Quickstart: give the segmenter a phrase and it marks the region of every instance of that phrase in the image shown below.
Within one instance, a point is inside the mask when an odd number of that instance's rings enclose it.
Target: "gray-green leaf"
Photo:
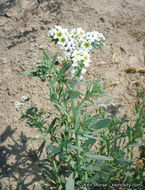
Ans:
[[[86,153],[86,156],[95,160],[107,161],[111,161],[114,159],[110,156],[100,156],[102,155],[98,156],[93,154],[91,154],[91,151],[90,153]]]
[[[69,91],[70,99],[74,99],[78,98],[81,94],[81,92],[79,91]]]
[[[72,172],[69,177],[66,184],[66,190],[74,190],[74,183],[73,172]]]
[[[91,127],[91,128],[96,130],[101,129],[109,125],[110,124],[112,120],[108,118],[101,120],[96,123],[94,123]]]
[[[58,154],[56,153],[60,152],[60,147],[57,146],[47,145],[45,151],[53,155],[54,154]]]

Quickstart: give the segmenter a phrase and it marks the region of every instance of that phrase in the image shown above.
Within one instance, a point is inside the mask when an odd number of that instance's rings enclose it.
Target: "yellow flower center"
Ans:
[[[85,54],[84,59],[84,60],[88,60],[88,58]]]
[[[90,43],[86,42],[84,44],[85,49],[86,48],[90,47]]]
[[[57,34],[58,37],[61,37],[62,35],[61,31],[60,33],[59,31]]]

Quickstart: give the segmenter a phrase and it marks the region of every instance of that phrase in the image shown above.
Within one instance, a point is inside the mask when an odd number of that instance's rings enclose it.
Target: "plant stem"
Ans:
[[[61,180],[59,176],[59,172],[56,164],[55,158],[56,157],[52,156],[52,161],[55,173],[56,177],[56,180],[57,186],[58,188],[61,183]]]
[[[80,146],[80,142],[79,137],[78,133],[79,135],[79,128],[77,124],[78,121],[77,120],[78,112],[77,114],[78,110],[79,109],[75,109],[75,100],[72,100],[73,115],[73,121],[75,132],[75,146],[79,148]],[[77,152],[76,159],[77,157],[77,169],[79,169],[80,165],[80,151],[78,148],[76,152]],[[74,92],[75,88],[75,85],[73,85],[72,89]]]

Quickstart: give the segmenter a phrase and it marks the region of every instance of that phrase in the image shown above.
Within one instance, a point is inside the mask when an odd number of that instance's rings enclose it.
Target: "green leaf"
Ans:
[[[109,173],[116,170],[118,168],[116,168],[111,165],[103,164],[99,164],[99,166],[100,166],[102,171],[105,172],[109,172]]]
[[[85,141],[85,145],[89,146],[90,144],[91,146],[97,141],[94,139],[90,138]]]
[[[53,65],[55,65],[57,58],[58,55],[57,54],[53,57],[52,64]]]
[[[22,190],[22,180],[23,179],[19,178],[17,184],[17,190]]]
[[[46,186],[45,185],[41,183],[41,189],[43,190],[47,190]]]
[[[23,73],[24,75],[32,77],[33,76],[37,76],[37,73],[35,72],[24,71]]]
[[[83,148],[77,146],[71,145],[70,144],[68,149],[71,151],[76,150],[83,151]]]
[[[47,145],[45,151],[53,155],[54,154],[56,154],[60,152],[61,151],[60,147],[51,145]]]
[[[138,105],[136,103],[135,106],[136,113],[139,113]]]
[[[90,92],[91,87],[93,84],[93,80],[91,80],[88,82],[87,89],[87,93]]]
[[[56,122],[57,118],[55,118],[51,123],[49,126],[48,131],[50,133],[51,133],[54,126]]]
[[[86,120],[83,124],[84,127],[88,127],[93,121],[98,120],[100,116],[98,115],[99,114],[95,115],[92,117]]]
[[[63,126],[63,123],[59,123],[61,124],[57,125],[57,127],[55,131],[56,135]]]
[[[63,184],[67,183],[66,182],[64,175],[62,174],[60,177]]]
[[[93,135],[84,134],[83,136],[91,139],[100,140],[104,141],[102,138],[93,136]]]
[[[24,140],[31,140],[29,141],[36,140],[44,140],[41,138],[37,138],[27,137],[29,138],[24,138]]]
[[[53,168],[47,164],[44,164],[43,167],[45,168],[49,168],[47,169],[53,170]]]
[[[94,105],[102,104],[103,103],[107,103],[111,101],[112,100],[114,99],[112,98],[107,98],[109,99],[105,99],[94,102]]]
[[[104,164],[98,163],[100,164],[97,163],[95,164],[90,165],[86,168],[85,169],[85,170],[93,172],[95,171],[99,172],[98,171],[108,172],[115,171],[116,168],[111,166],[112,165],[108,165],[103,163]]]
[[[126,167],[132,164],[133,162],[133,160],[127,160],[123,158],[119,158],[121,159],[116,160],[116,164],[120,167]]]
[[[109,98],[107,99],[99,100],[91,104],[87,104],[81,107],[82,108],[96,105],[104,103],[107,103],[113,99],[114,98]]]
[[[79,91],[69,91],[69,95],[70,97],[69,98],[73,100],[74,99],[78,98],[81,94],[81,92]]]
[[[85,154],[87,155],[86,156],[95,160],[107,161],[111,161],[114,159],[110,156],[100,156],[102,155],[99,156],[95,155],[90,152]]]
[[[72,172],[68,178],[66,185],[66,190],[74,190],[74,185],[73,172]]]
[[[63,111],[63,113],[67,115],[68,119],[70,116],[68,110],[67,111],[65,107],[61,102],[61,105],[57,104],[54,105],[54,106],[59,112]]]
[[[58,80],[56,78],[53,80],[51,80],[48,84],[48,86],[53,86]]]
[[[97,97],[97,98],[106,96],[106,94],[104,93],[100,94],[96,94],[89,92],[87,96],[87,98],[92,97]]]
[[[96,130],[101,129],[108,126],[111,122],[112,120],[108,118],[101,120],[91,126],[91,128],[95,129]]]
[[[43,170],[43,175],[47,178],[53,180],[55,182],[56,179],[55,178],[53,175],[54,174],[52,174],[46,170]]]
[[[102,170],[99,163],[99,165],[92,165],[94,164],[90,165],[86,168],[84,169],[91,172],[97,171],[97,172]]]
[[[71,84],[75,85],[80,84],[84,82],[84,80],[71,80],[67,81],[67,84]]]
[[[91,91],[93,93],[102,93],[103,88],[100,83],[100,81],[101,79],[94,81],[94,83],[93,87]]]
[[[50,188],[45,186],[45,185],[41,183],[41,189],[44,190],[52,190]]]
[[[63,74],[71,67],[72,63],[65,63],[61,70],[60,70],[59,74]]]
[[[43,50],[42,49],[44,57],[50,62],[51,62],[50,58],[47,53]]]

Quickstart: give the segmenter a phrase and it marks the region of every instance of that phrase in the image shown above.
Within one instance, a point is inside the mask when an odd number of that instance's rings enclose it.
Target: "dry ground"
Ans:
[[[12,185],[12,189],[15,189],[16,181],[20,175],[23,180],[23,189],[28,190],[34,189],[39,190],[40,187],[38,182],[42,179],[39,165],[31,159],[32,157],[29,153],[39,147],[40,143],[34,142],[26,142],[24,137],[36,136],[36,133],[26,126],[23,122],[19,120],[20,114],[16,112],[13,105],[15,101],[19,100],[21,96],[28,95],[32,103],[44,108],[46,110],[50,110],[52,105],[43,97],[48,97],[48,88],[35,78],[30,79],[23,75],[23,71],[27,70],[31,71],[34,67],[35,63],[42,59],[42,49],[45,49],[52,58],[58,50],[56,46],[48,39],[47,34],[48,29],[56,25],[71,29],[75,27],[81,27],[87,31],[97,30],[107,36],[106,43],[102,50],[94,51],[91,53],[92,61],[85,78],[85,79],[102,77],[103,81],[108,82],[105,91],[109,97],[117,98],[110,103],[119,107],[119,115],[125,115],[132,123],[135,115],[134,108],[134,104],[137,100],[136,92],[136,88],[145,89],[145,74],[137,72],[133,73],[127,73],[123,70],[131,65],[137,68],[145,68],[145,0],[38,0],[0,0],[0,135],[1,142],[0,147],[0,171],[4,177],[2,181],[4,185],[9,183],[9,178]]]

